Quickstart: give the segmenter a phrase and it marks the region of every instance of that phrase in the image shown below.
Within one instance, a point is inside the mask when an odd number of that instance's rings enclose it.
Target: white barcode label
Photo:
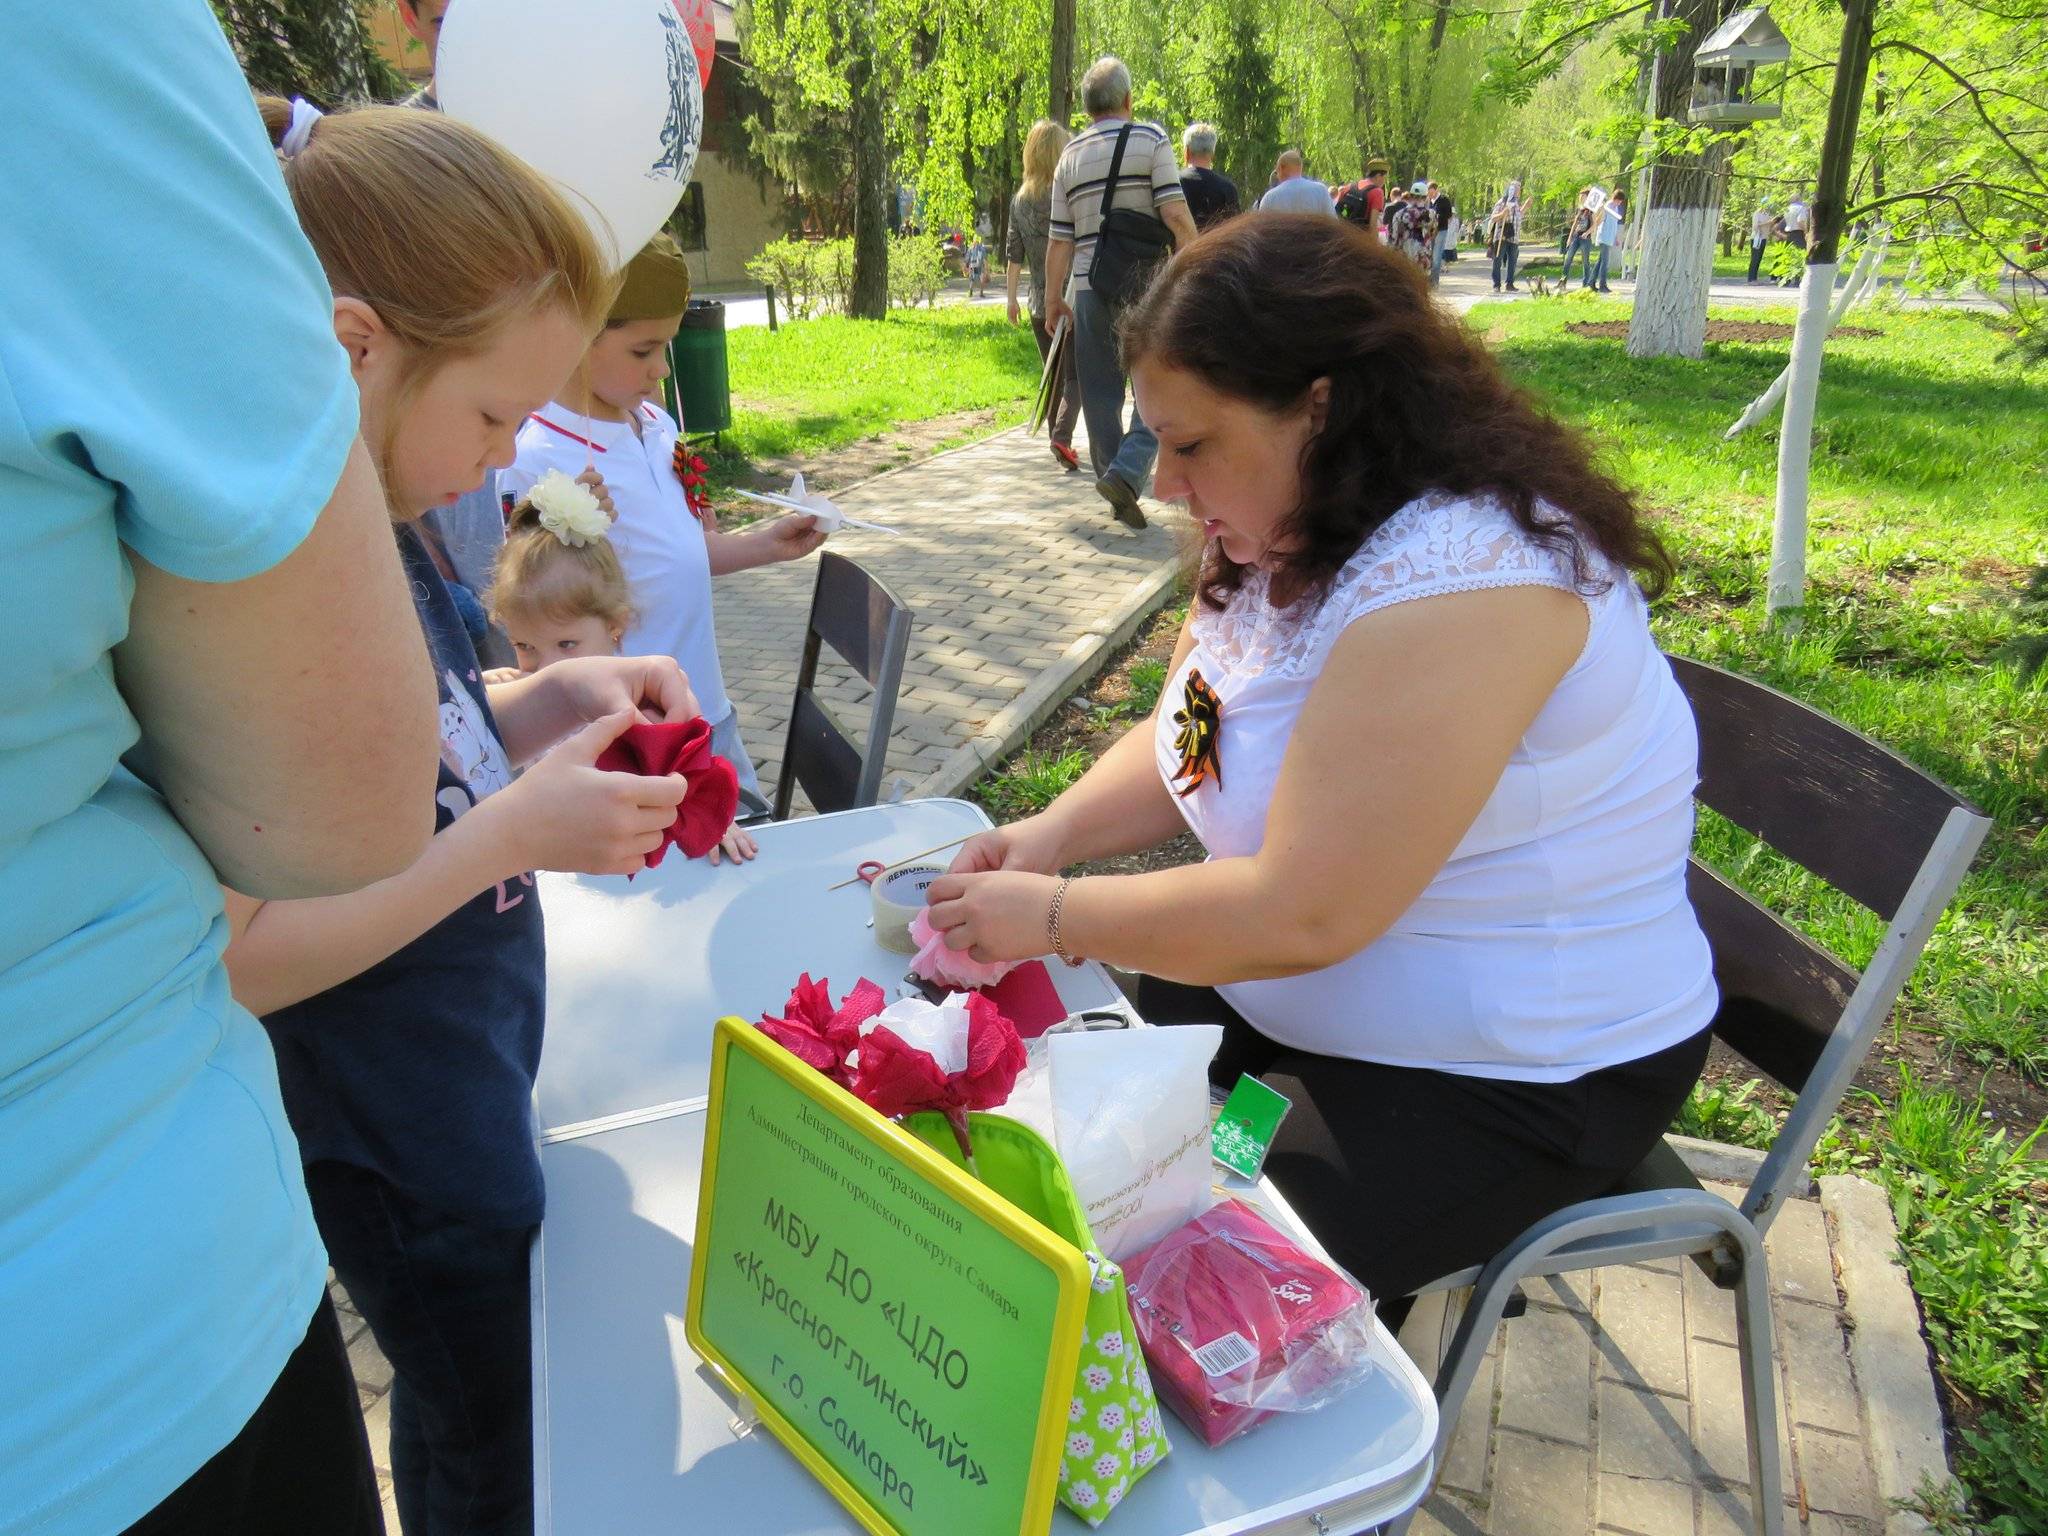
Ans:
[[[1206,1375],[1212,1378],[1227,1374],[1255,1360],[1258,1353],[1242,1334],[1232,1331],[1193,1351],[1194,1359]]]

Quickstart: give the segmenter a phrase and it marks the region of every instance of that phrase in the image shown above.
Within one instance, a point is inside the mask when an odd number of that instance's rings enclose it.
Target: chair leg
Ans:
[[[1519,1295],[1520,1268],[1495,1261],[1481,1277],[1468,1299],[1450,1343],[1441,1360],[1433,1390],[1438,1401],[1439,1424],[1433,1452],[1435,1465],[1432,1492],[1466,1399],[1477,1376],[1487,1346],[1511,1304]],[[1406,1536],[1417,1510],[1412,1510],[1381,1528],[1385,1536]]]
[[[1738,1354],[1744,1396],[1745,1420],[1755,1525],[1758,1536],[1782,1536],[1784,1528],[1784,1492],[1777,1428],[1777,1395],[1772,1354],[1773,1332],[1766,1267],[1759,1255],[1743,1266],[1736,1312]]]

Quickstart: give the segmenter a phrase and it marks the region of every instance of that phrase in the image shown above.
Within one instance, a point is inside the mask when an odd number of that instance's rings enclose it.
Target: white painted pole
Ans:
[[[1804,603],[1808,498],[1815,407],[1829,321],[1829,306],[1837,264],[1808,263],[1803,276],[1780,435],[1773,543],[1767,589],[1767,613],[1796,629]]]

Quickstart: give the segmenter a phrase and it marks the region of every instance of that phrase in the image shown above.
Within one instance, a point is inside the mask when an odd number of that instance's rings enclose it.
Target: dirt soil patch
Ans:
[[[783,490],[794,473],[801,472],[812,490],[838,489],[930,456],[955,440],[984,436],[994,429],[1000,415],[995,408],[981,408],[904,424],[890,430],[819,454],[761,458],[740,484],[748,490]]]
[[[1755,343],[1789,341],[1794,333],[1794,325],[1777,322],[1710,319],[1707,324],[1705,341]],[[1624,339],[1628,335],[1629,321],[1567,322],[1565,329],[1574,334],[1609,339]],[[1883,336],[1883,331],[1861,326],[1840,325],[1830,334],[1835,337],[1868,338]]]

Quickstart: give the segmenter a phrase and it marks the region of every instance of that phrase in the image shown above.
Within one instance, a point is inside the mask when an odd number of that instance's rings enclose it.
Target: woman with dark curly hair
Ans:
[[[1339,220],[1276,216],[1221,225],[1182,251],[1123,321],[1123,349],[1147,423],[1159,434],[1158,495],[1184,502],[1205,540],[1199,590],[1158,709],[1044,813],[975,838],[930,893],[936,926],[979,959],[1088,955],[1144,974],[1139,1008],[1156,1021],[1223,1020],[1219,1081],[1259,1074],[1293,1100],[1267,1169],[1339,1259],[1388,1300],[1487,1256],[1549,1210],[1610,1190],[1653,1144],[1702,1068],[1716,996],[1708,948],[1685,894],[1698,744],[1689,708],[1649,633],[1645,595],[1662,591],[1671,563],[1628,492],[1597,468],[1586,445],[1516,389],[1455,317],[1433,306],[1419,271]],[[1138,874],[1060,879],[1064,866],[1156,846],[1190,826],[1210,853],[1203,865]]]

